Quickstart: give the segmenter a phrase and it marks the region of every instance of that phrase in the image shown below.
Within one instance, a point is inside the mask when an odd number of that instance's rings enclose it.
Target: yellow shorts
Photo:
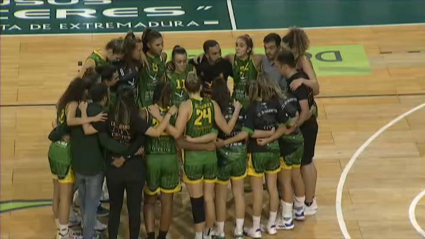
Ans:
[[[67,184],[71,183],[75,183],[75,176],[73,170],[70,168],[67,175],[63,179],[59,179],[57,175],[53,174],[52,173],[52,177],[54,180],[58,180],[58,183]]]

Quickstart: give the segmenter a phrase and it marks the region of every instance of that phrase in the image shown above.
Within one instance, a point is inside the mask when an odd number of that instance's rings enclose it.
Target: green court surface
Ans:
[[[291,26],[310,27],[377,25],[415,23],[425,23],[425,0],[266,0],[161,0],[152,1],[146,0],[20,0],[0,0],[0,31],[2,35],[31,34],[64,34],[87,33],[115,33],[126,32],[131,29],[140,32],[147,27],[155,28],[161,31],[196,31],[286,28]]]

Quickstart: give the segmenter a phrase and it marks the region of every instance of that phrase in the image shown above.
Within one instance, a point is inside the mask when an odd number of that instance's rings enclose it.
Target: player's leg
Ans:
[[[292,182],[295,196],[294,199],[294,207],[293,211],[294,219],[297,220],[301,221],[305,219],[304,213],[305,191],[304,181],[303,180],[300,167],[301,167],[301,163],[304,150],[304,145],[303,145],[297,149],[292,155],[291,153],[289,160],[291,160],[292,164]]]
[[[245,213],[246,209],[245,206],[244,183],[247,173],[246,155],[246,151],[244,151],[240,158],[234,162],[232,166],[230,176],[231,174],[232,191],[235,202],[235,212],[236,226],[234,230],[234,238],[243,238],[243,229]]]
[[[281,171],[278,175],[279,179],[278,181],[281,186],[281,193],[282,197],[280,202],[281,204],[281,217],[279,217],[276,223],[278,229],[282,229],[289,230],[294,228],[293,217],[292,213],[293,207],[293,200],[292,177],[292,165],[288,159],[289,156],[285,157],[281,157]]]
[[[301,164],[301,171],[305,186],[305,215],[312,215],[316,214],[317,210],[317,204],[315,198],[315,193],[317,177],[317,171],[315,165],[313,161],[318,130],[317,122],[315,121],[312,123],[300,128],[303,134],[304,140],[304,152]]]
[[[251,228],[245,227],[244,232],[245,235],[253,238],[261,238],[262,235],[261,230],[261,216],[263,204],[263,179],[265,170],[264,169],[264,160],[261,153],[248,153],[248,177],[249,175],[253,193],[253,208],[252,213],[253,221],[253,225]]]
[[[180,169],[179,160],[176,155],[166,155],[162,161],[163,162],[161,170],[160,188],[161,190],[161,204],[162,208],[161,215],[159,233],[157,239],[166,239],[167,234],[172,222],[173,212],[173,195],[181,190],[180,177]]]
[[[277,213],[279,205],[279,198],[277,186],[277,175],[281,170],[280,155],[279,151],[277,152],[272,152],[264,153],[264,167],[267,183],[267,188],[269,195],[269,218],[268,223],[266,229],[269,234],[273,235],[277,233],[276,223]]]
[[[183,154],[184,181],[185,183],[190,197],[192,209],[192,213],[195,226],[196,235],[195,239],[202,239],[204,227],[205,227],[205,215],[203,187],[203,164],[199,163],[195,157],[187,157]]]
[[[217,170],[218,172],[217,158],[215,152],[212,157],[207,159],[204,165],[203,171],[204,175],[204,186],[203,184],[204,194],[206,219],[204,235],[204,239],[208,239],[215,234],[212,234],[213,230],[214,224],[216,220],[216,216],[214,196],[215,186],[217,179]]]
[[[230,173],[231,163],[224,165],[218,165],[217,182],[215,188],[215,197],[216,219],[216,228],[217,238],[224,238],[225,235],[224,230],[224,226],[226,218],[226,211],[227,207],[226,203],[227,199],[227,190],[230,177]],[[218,158],[219,162],[222,159]],[[219,157],[222,157],[221,154]]]
[[[54,174],[53,177],[53,190],[52,203],[52,207],[53,213],[55,220],[56,228],[59,232],[59,198],[60,194],[58,180],[56,176]]]
[[[59,221],[59,238],[67,238],[69,235],[69,229],[68,222],[70,211],[71,199],[72,197],[73,185],[75,182],[74,174],[69,166],[68,172],[64,178],[60,177],[58,181],[59,197],[58,217]]]
[[[160,190],[160,176],[161,170],[160,172],[161,166],[161,155],[146,155],[147,172],[146,179],[146,185],[144,190],[145,194],[145,199],[143,209],[145,225],[148,239],[155,238],[155,206],[158,194]]]

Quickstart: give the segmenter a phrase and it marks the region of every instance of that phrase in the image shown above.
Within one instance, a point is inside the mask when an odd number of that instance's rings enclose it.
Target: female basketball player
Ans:
[[[284,98],[280,98],[280,87],[273,81],[269,80],[268,86],[271,91],[275,91],[275,97],[278,101],[280,106],[279,111],[279,115],[288,115],[290,119],[287,124],[280,126],[272,136],[267,138],[257,139],[257,144],[263,146],[274,141],[279,139],[281,162],[281,171],[278,176],[282,191],[282,199],[281,201],[282,211],[281,215],[276,222],[278,229],[293,229],[294,227],[293,219],[300,220],[304,220],[304,211],[305,189],[304,184],[300,170],[304,147],[304,139],[301,132],[295,123],[298,121],[298,117],[299,107],[297,99],[291,93],[284,93]],[[295,189],[295,199],[294,197],[293,184]]]
[[[173,48],[172,54],[172,58],[171,60],[174,67],[173,68],[174,70],[167,69],[167,80],[171,82],[174,92],[172,100],[173,105],[179,107],[182,102],[187,100],[188,98],[187,92],[184,90],[184,86],[188,73],[194,70],[192,65],[188,64],[187,54],[186,50],[178,45]]]
[[[139,89],[141,106],[146,107],[152,104],[153,91],[157,82],[165,79],[165,63],[167,59],[167,54],[163,50],[163,40],[162,36],[158,31],[147,28],[143,33],[142,38],[143,47],[143,51],[146,55],[149,65],[142,69],[141,78],[141,83]]]
[[[70,84],[60,99],[57,105],[57,116],[55,124],[54,124],[63,136],[61,140],[52,143],[49,149],[49,160],[51,171],[54,176],[53,182],[54,184],[53,210],[58,230],[58,238],[69,238],[68,221],[70,211],[71,197],[73,190],[73,184],[75,181],[71,166],[71,160],[69,139],[68,132],[69,134],[68,126],[75,125],[80,125],[84,123],[100,121],[105,119],[104,115],[101,114],[95,117],[89,118],[85,120],[75,119],[70,115],[75,115],[75,111],[78,106],[78,103],[86,98],[87,90],[88,86],[87,82],[80,78],[75,78]]]
[[[169,126],[167,129],[172,136],[176,139],[180,137],[184,131],[188,140],[196,138],[196,143],[212,142],[216,139],[217,133],[213,128],[214,121],[217,126],[225,133],[230,134],[236,123],[242,106],[239,102],[235,102],[235,111],[228,124],[224,118],[216,102],[205,98],[200,98],[201,86],[201,82],[194,73],[189,73],[185,82],[185,87],[189,95],[189,99],[180,105],[178,116],[175,127]],[[205,221],[204,201],[205,202],[206,213],[208,217],[207,224],[208,229],[212,228],[215,220],[214,192],[214,188],[217,175],[217,157],[215,151],[183,151],[184,165],[184,176],[188,189],[191,198],[192,210],[196,231],[196,238],[201,239]],[[209,237],[209,229],[205,236]]]
[[[291,28],[287,34],[283,37],[281,45],[283,49],[291,51],[294,55],[297,63],[297,69],[307,74],[309,79],[304,79],[300,78],[293,81],[290,86],[293,90],[297,89],[302,83],[307,86],[313,90],[314,95],[318,95],[320,91],[319,84],[312,64],[310,60],[306,55],[310,43],[307,34],[302,29],[298,28]]]
[[[180,191],[179,163],[177,155],[176,141],[169,133],[163,132],[159,138],[147,138],[145,148],[147,167],[147,185],[145,189],[144,217],[148,239],[155,239],[155,217],[154,212],[158,194],[161,192],[161,197],[160,197],[162,209],[161,220],[158,239],[165,239],[169,229],[172,220],[173,208],[173,194]],[[150,106],[142,111],[146,116],[147,121],[152,127],[156,127],[161,122],[149,113],[152,106],[158,108],[162,118],[166,114],[171,107],[172,98],[174,91],[170,82],[162,81],[156,85],[153,98],[154,105]],[[176,117],[171,118],[171,124],[175,123]]]
[[[113,104],[116,93],[119,86],[123,85],[127,85],[133,87],[136,102],[140,101],[139,100],[139,94],[140,74],[142,67],[141,59],[142,49],[142,40],[135,36],[134,32],[128,32],[124,39],[123,58],[116,65],[118,69],[120,81],[115,86],[111,88],[111,104]]]
[[[102,49],[98,50],[94,50],[92,54],[87,58],[80,71],[79,74],[82,77],[85,73],[87,69],[91,68],[95,68],[100,65],[107,65],[113,62],[119,61],[122,58],[123,54],[123,47],[124,47],[122,38],[117,38],[119,39],[113,39],[107,43],[105,47]]]
[[[116,239],[118,235],[118,230],[120,222],[120,216],[123,202],[124,190],[127,192],[127,204],[129,217],[130,239],[138,239],[140,228],[140,215],[142,195],[145,179],[145,169],[143,161],[140,156],[136,155],[128,159],[122,157],[116,158],[109,162],[106,174],[108,188],[110,196],[110,214],[108,222],[108,226],[109,238]],[[140,117],[138,107],[134,99],[134,92],[131,86],[121,86],[117,92],[117,98],[107,123],[109,135],[120,142],[126,144],[130,144],[140,135],[147,135],[151,137],[159,137],[163,132],[168,124],[170,119],[178,110],[174,107],[170,108],[164,117],[163,122],[156,127],[153,127]]]
[[[261,233],[260,222],[261,218],[263,190],[263,177],[266,173],[267,184],[270,200],[269,205],[270,216],[266,229],[269,234],[277,234],[275,224],[278,207],[278,193],[276,185],[277,181],[277,175],[280,170],[280,154],[279,143],[275,141],[263,146],[258,144],[255,138],[251,137],[248,140],[248,155],[249,159],[248,168],[248,174],[251,179],[251,184],[253,188],[253,228],[245,228],[245,233],[252,238],[261,238]],[[289,119],[283,114],[279,114],[279,106],[278,102],[275,98],[275,91],[271,90],[269,85],[270,81],[264,75],[260,75],[257,81],[250,81],[247,87],[247,91],[250,101],[246,114],[243,130],[251,134],[256,130],[271,130],[276,127],[279,123],[284,123]]]
[[[226,134],[219,130],[217,146],[218,169],[216,191],[216,210],[217,214],[216,225],[217,238],[225,238],[224,227],[226,219],[226,214],[227,204],[226,206],[228,182],[231,179],[232,190],[235,201],[235,208],[236,226],[234,230],[234,238],[243,238],[243,228],[245,212],[244,183],[244,178],[246,177],[247,155],[245,140],[249,135],[242,132],[243,121],[244,115],[242,110],[239,114],[237,122],[235,127],[230,134]],[[224,79],[218,78],[212,83],[212,99],[216,101],[225,119],[230,119],[235,111],[235,107],[231,103],[231,95],[227,85]],[[233,137],[237,138],[237,141],[224,144],[226,139],[229,139]]]

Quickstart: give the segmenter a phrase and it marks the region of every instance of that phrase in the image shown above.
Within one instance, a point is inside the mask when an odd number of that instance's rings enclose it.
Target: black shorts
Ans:
[[[307,165],[311,163],[314,157],[317,137],[318,131],[318,124],[316,118],[313,116],[308,120],[303,123],[300,128],[304,138],[304,152],[303,157],[301,163],[301,165]]]

